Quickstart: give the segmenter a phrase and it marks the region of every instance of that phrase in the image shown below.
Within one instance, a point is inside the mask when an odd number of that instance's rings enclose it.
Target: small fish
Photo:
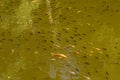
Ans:
[[[56,48],[61,48],[61,46],[56,44],[54,44],[52,45]]]
[[[66,58],[68,57],[64,54],[58,53],[51,53],[53,57],[60,58],[58,59]]]
[[[78,51],[74,51],[75,54],[80,54],[80,52]]]
[[[68,45],[68,47],[73,48],[75,48],[75,45]]]
[[[91,80],[91,78],[87,76],[82,76],[86,79],[84,80]]]
[[[96,49],[94,50],[101,51],[101,49],[99,48],[94,48]]]

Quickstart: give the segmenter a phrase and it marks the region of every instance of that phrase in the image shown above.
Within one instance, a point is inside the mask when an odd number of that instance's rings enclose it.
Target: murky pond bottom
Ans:
[[[85,1],[80,0],[74,1],[76,0],[8,0],[1,0],[0,5],[0,63],[0,80],[120,80],[119,73],[120,75],[120,35],[119,37],[120,31],[120,25],[119,21],[120,9],[119,5],[120,1],[118,0],[115,2],[111,0],[83,0]]]

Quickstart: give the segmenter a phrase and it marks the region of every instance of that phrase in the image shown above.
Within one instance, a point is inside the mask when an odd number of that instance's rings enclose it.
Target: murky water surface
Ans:
[[[0,3],[0,80],[120,80],[119,73],[120,75],[120,22],[119,24],[120,18],[120,5],[119,7],[120,0],[63,0],[1,0]]]

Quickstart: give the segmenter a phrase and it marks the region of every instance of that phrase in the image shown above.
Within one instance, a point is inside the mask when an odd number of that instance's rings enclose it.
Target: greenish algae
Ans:
[[[72,0],[1,0],[0,5],[0,63],[0,79],[3,80],[120,80],[119,73],[120,75],[120,53],[119,49],[120,45],[120,39],[119,35],[120,31],[119,25],[120,27],[119,21],[120,9],[119,5],[120,1],[119,0],[115,1],[109,0],[103,1],[105,0],[76,0],[78,1]],[[65,54],[68,58],[62,59],[52,57],[51,53],[60,53]],[[73,46],[68,48],[71,44]]]

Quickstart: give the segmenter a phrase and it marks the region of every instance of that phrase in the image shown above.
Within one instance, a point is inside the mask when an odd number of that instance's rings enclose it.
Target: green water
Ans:
[[[120,18],[120,0],[63,0],[0,0],[0,80],[120,80],[119,73],[120,75],[120,35],[119,37],[120,31],[120,22],[119,24]],[[68,57],[63,59],[55,58],[50,53],[59,53],[64,54]],[[73,45],[73,48],[68,46]]]

